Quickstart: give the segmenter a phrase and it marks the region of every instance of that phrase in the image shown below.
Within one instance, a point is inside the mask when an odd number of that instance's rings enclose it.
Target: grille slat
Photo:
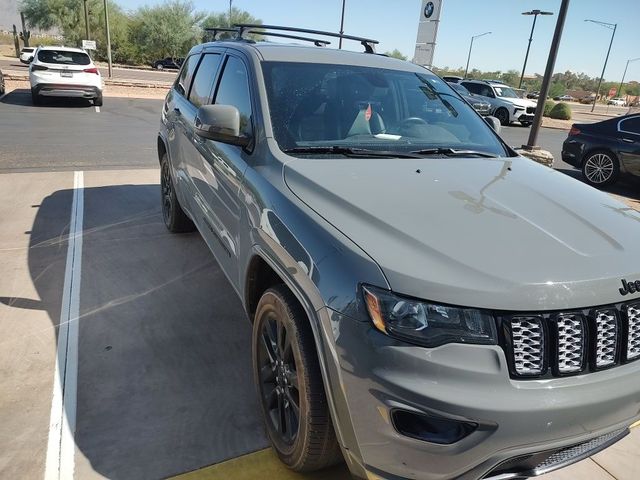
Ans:
[[[558,371],[562,374],[574,373],[582,370],[583,366],[585,339],[584,325],[581,315],[563,315],[558,316],[557,323],[557,332],[558,336],[557,349],[557,365]]]
[[[628,334],[627,347],[627,359],[634,359],[640,356],[640,303],[627,305]]]
[[[640,361],[640,301],[636,300],[631,302],[618,304],[600,308],[576,310],[572,312],[525,314],[516,313],[501,317],[504,334],[504,349],[508,356],[511,376],[517,378],[544,378],[578,374],[585,371],[595,371],[631,361]]]
[[[531,375],[541,375],[544,365],[544,334],[541,319],[533,317],[529,318],[514,318],[511,322],[511,329],[515,368],[517,373],[524,376]]]
[[[596,311],[596,347],[595,362],[597,368],[603,368],[614,364],[616,360],[618,332],[618,323],[615,309]]]

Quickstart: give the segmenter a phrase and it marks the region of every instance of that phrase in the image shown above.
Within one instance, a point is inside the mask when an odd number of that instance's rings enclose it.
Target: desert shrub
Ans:
[[[551,111],[556,104],[553,102],[549,100],[547,100],[544,105],[543,114],[544,117],[549,117]]]
[[[554,119],[569,120],[571,119],[572,114],[570,106],[566,103],[560,102],[553,107],[550,112],[549,116]]]

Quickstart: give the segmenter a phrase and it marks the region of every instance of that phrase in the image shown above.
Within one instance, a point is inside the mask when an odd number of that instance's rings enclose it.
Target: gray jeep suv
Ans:
[[[640,214],[585,184],[517,155],[448,84],[423,67],[373,53],[374,40],[361,39],[367,50],[361,53],[318,47],[245,40],[248,26],[241,26],[236,38],[193,47],[165,101],[157,140],[164,221],[172,233],[198,229],[242,301],[253,326],[253,373],[269,439],[282,462],[298,472],[319,469],[344,459],[353,474],[362,478],[463,479],[532,477],[586,457],[621,439],[640,414]]]

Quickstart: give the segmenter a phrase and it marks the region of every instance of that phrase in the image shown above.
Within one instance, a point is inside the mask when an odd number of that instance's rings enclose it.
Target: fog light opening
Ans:
[[[427,442],[446,445],[455,443],[467,436],[477,429],[477,423],[459,421],[430,416],[418,413],[401,410],[394,410],[391,415],[392,421],[395,429],[402,435]]]

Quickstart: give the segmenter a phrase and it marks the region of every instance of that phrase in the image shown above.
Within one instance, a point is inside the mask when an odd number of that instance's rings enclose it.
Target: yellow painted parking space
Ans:
[[[285,466],[280,461],[271,449],[264,449],[201,469],[173,477],[172,480],[267,480],[350,480],[352,479],[345,464],[318,472],[302,474],[291,471]]]

